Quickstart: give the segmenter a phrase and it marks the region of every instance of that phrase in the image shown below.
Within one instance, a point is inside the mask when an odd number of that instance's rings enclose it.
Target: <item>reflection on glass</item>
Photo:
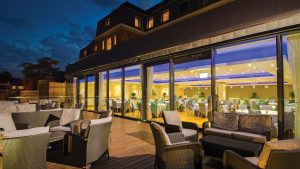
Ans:
[[[180,111],[181,121],[188,121],[189,117],[198,117],[200,118],[195,118],[195,122],[200,123],[202,122],[201,117],[207,117],[211,106],[208,99],[211,95],[211,62],[209,58],[204,60],[199,60],[190,62],[175,64],[174,70],[175,72],[175,100],[174,105],[176,110]]]
[[[278,127],[277,90],[277,84],[276,43],[275,37],[271,39],[267,39],[221,48],[216,50],[215,60],[216,62],[216,99],[218,111],[226,113],[229,112],[234,112],[248,114],[268,115],[272,116],[273,125],[277,128]]]
[[[300,114],[299,107],[300,99],[299,101],[300,91],[299,71],[300,65],[299,53],[300,51],[300,34],[293,34],[283,38],[283,54],[284,76],[284,128],[284,132],[285,138],[292,138],[296,137],[300,135],[299,126],[299,122],[296,117]]]
[[[121,87],[122,79],[122,70],[120,69],[116,69],[114,70],[110,70],[109,73],[109,104],[113,113],[120,115],[121,115],[122,109],[122,91]]]
[[[148,97],[147,104],[147,119],[156,118],[161,117],[163,111],[166,110],[170,110],[169,93],[169,63],[165,64],[164,64],[152,66],[147,68],[147,90],[148,88],[147,95],[147,99]]]
[[[137,66],[126,67],[125,70],[125,97],[124,108],[125,116],[136,118],[140,118],[141,112],[142,103],[141,80],[140,74],[141,70],[140,65],[135,65]]]
[[[85,104],[85,79],[80,79],[79,90],[79,103],[84,104]]]
[[[72,102],[73,104],[72,105],[74,106],[76,102],[77,98],[76,99],[76,94],[77,90],[76,92],[77,83],[77,79],[75,76],[72,80]]]
[[[93,76],[89,76],[87,77],[88,83],[88,88],[87,86],[88,91],[87,96],[87,110],[92,110],[93,112],[94,108],[95,98],[95,92],[94,94],[95,88],[95,76],[91,75]]]
[[[107,110],[107,105],[106,101],[107,97],[106,88],[107,80],[107,76],[106,72],[100,72],[99,75],[99,101],[98,110]]]

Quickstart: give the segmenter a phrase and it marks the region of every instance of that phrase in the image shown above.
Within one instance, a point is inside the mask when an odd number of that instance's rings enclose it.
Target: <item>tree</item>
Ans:
[[[10,72],[6,71],[4,71],[0,73],[0,83],[6,83],[11,82],[13,78]]]

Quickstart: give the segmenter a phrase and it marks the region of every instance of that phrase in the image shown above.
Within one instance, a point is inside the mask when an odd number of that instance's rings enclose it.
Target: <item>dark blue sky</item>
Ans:
[[[59,61],[59,67],[63,70],[68,63],[72,63],[78,60],[78,56],[80,48],[84,47],[89,41],[95,37],[96,22],[105,16],[126,0],[1,0],[0,11],[0,72],[5,70],[11,72],[14,76],[18,77],[22,76],[18,65],[25,62],[35,62],[38,58],[45,57],[50,57]],[[162,0],[127,0],[130,2],[146,10]]]

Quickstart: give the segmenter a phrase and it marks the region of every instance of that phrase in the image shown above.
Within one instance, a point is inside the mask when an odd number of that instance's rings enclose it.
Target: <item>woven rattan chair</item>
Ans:
[[[36,135],[17,138],[0,140],[0,145],[1,143],[4,148],[3,149],[3,169],[46,169],[47,167],[46,160],[46,156],[48,141],[50,134],[51,133],[45,133],[47,134],[42,134]]]
[[[202,169],[202,152],[203,152],[200,144],[194,142],[184,141],[184,137],[182,133],[174,133],[168,134],[168,136],[172,144],[173,145],[167,145],[166,142],[164,135],[161,130],[160,130],[155,127],[156,123],[151,123],[150,127],[152,131],[155,143],[156,154],[155,157],[155,168],[162,169],[198,169]]]
[[[100,158],[100,157],[105,156],[109,157],[108,145],[109,143],[111,126],[112,124],[112,117],[108,117],[106,118],[95,120],[93,123],[93,119],[91,122],[88,126],[85,132],[86,133],[81,136],[76,136],[72,135],[72,147],[72,152],[67,155],[71,159],[77,160],[77,165],[79,162],[80,167],[85,166],[83,167],[89,168],[92,162],[94,162]]]
[[[297,166],[300,166],[299,158],[300,156],[300,150],[275,150],[271,152],[271,153],[265,169],[280,169],[297,168]],[[226,150],[224,154],[223,165],[224,165],[224,169],[260,169],[259,167],[245,158],[234,152],[230,150]]]

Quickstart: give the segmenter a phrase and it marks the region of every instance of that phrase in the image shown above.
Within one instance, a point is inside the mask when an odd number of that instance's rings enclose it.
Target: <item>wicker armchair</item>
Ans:
[[[155,123],[151,123],[150,127],[152,131],[155,143],[156,152],[155,159],[155,168],[162,169],[194,169],[192,168],[202,169],[202,154],[203,152],[200,144],[198,143],[193,142],[185,141],[184,137],[182,133],[174,133],[168,134],[168,138],[169,138],[172,144],[167,146],[166,141],[164,135],[165,132],[156,128],[155,125],[159,125]]]
[[[102,118],[104,119],[91,120],[91,121],[84,133],[80,136],[70,135],[65,137],[72,137],[72,147],[74,147],[74,149],[70,148],[72,152],[67,155],[70,160],[72,161],[76,160],[78,167],[86,167],[90,166],[92,162],[94,162],[100,158],[100,157],[108,155],[107,156],[109,157],[108,145],[109,143],[110,133],[112,122],[112,117]]]
[[[175,111],[164,111],[163,116],[164,123],[167,134],[168,133],[180,132],[183,133],[184,137],[185,137],[185,141],[198,142],[198,126],[196,123],[186,122],[182,122],[180,119],[178,111],[177,110]]]
[[[299,159],[300,155],[300,150],[275,150],[271,152],[271,153],[265,169],[280,169],[295,168],[295,167],[300,165]],[[234,152],[230,150],[227,150],[226,152],[225,150],[223,162],[224,169],[260,169],[259,167],[245,158]]]
[[[6,169],[46,169],[47,167],[46,160],[46,156],[48,141],[50,134],[51,133],[45,133],[47,134],[42,134],[36,135],[17,138],[0,140],[0,144],[2,144],[3,148],[3,168]]]

